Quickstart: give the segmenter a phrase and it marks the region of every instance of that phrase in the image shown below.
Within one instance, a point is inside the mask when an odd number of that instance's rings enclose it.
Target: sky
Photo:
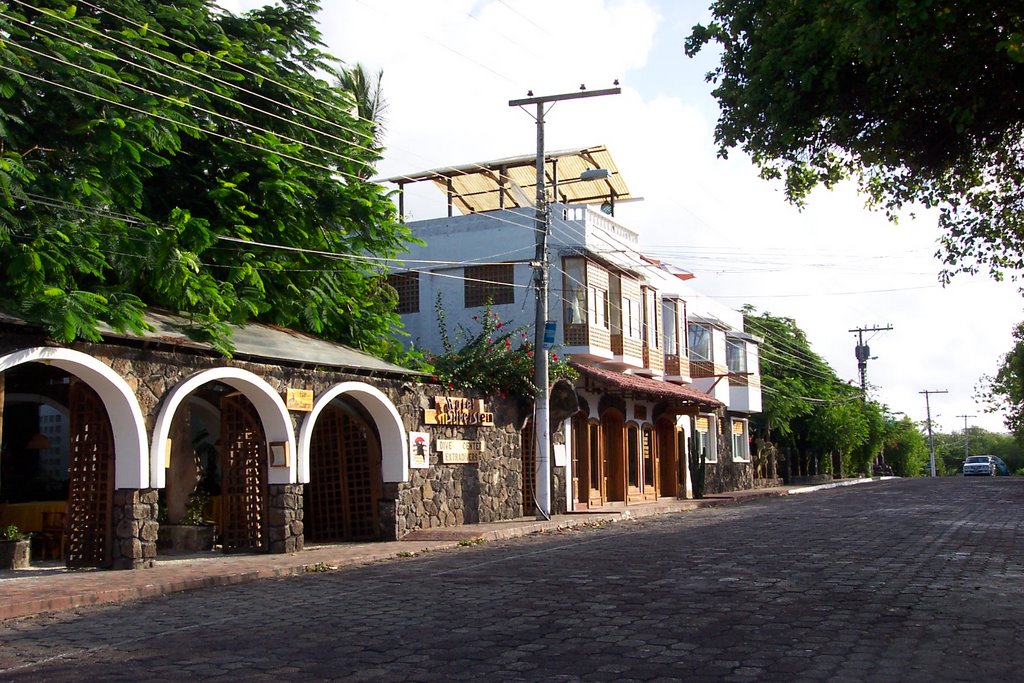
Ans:
[[[1024,318],[1019,282],[996,282],[986,276],[957,275],[949,286],[940,286],[936,215],[923,210],[891,223],[880,213],[868,210],[852,185],[814,192],[803,211],[786,203],[780,186],[761,180],[749,159],[737,149],[720,159],[713,135],[719,111],[705,77],[718,57],[710,49],[692,60],[683,53],[683,41],[694,24],[708,20],[707,0],[323,0],[319,19],[326,50],[348,64],[361,63],[370,72],[383,71],[385,154],[378,168],[381,179],[436,168],[536,153],[536,128],[531,113],[508,105],[510,99],[577,91],[582,83],[592,90],[621,85],[622,94],[557,103],[547,112],[545,136],[548,151],[606,144],[632,194],[644,200],[616,206],[616,220],[640,233],[641,250],[696,274],[691,286],[737,309],[748,303],[760,311],[795,319],[817,351],[844,380],[858,382],[854,328],[892,326],[893,330],[867,334],[872,356],[867,369],[871,397],[919,422],[926,420],[925,391],[949,391],[929,398],[934,429],[960,432],[966,424],[1004,432],[1001,413],[988,413],[974,390],[982,376],[995,374],[1003,354],[1012,348],[1012,328]],[[447,210],[443,194],[424,183],[420,191],[406,191],[407,220],[437,217]],[[236,13],[266,3],[247,0],[221,0],[220,5]]]

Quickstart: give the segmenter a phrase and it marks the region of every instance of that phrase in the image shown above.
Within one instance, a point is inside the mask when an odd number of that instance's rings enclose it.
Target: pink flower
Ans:
[[[498,322],[496,328],[496,329],[500,329],[503,327],[503,323],[502,322]]]
[[[473,315],[472,318],[475,321],[479,320],[477,315]]]

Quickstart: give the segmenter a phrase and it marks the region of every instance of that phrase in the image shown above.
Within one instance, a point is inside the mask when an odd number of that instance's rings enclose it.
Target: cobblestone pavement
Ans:
[[[198,591],[126,604],[7,621],[0,628],[0,681],[320,680],[657,681],[1009,681],[1022,679],[1024,649],[1019,645],[1024,627],[1024,552],[1019,541],[1024,530],[1024,478],[897,480],[780,498],[433,553],[363,567]]]

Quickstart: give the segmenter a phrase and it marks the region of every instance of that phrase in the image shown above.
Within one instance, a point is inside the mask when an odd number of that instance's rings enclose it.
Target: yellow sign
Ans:
[[[483,400],[452,397],[438,396],[435,399],[435,409],[425,409],[424,420],[425,424],[490,426],[494,425],[494,412],[484,411]]]
[[[288,410],[307,412],[311,412],[313,407],[313,397],[314,395],[312,390],[288,388],[286,394],[286,406]]]

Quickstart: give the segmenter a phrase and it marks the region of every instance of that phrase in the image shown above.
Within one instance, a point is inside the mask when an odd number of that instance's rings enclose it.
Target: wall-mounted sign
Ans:
[[[484,411],[483,400],[441,396],[434,397],[435,408],[424,410],[424,422],[428,424],[494,426],[494,412]]]
[[[313,397],[314,395],[312,390],[288,388],[286,392],[286,406],[288,410],[307,412],[311,412],[313,407]]]
[[[478,463],[485,446],[483,440],[459,440],[437,439],[437,449],[442,453],[442,462],[448,464],[474,464]]]
[[[410,445],[409,443],[410,464],[410,468],[423,469],[429,467],[430,437],[429,433],[419,432],[409,432]]]

